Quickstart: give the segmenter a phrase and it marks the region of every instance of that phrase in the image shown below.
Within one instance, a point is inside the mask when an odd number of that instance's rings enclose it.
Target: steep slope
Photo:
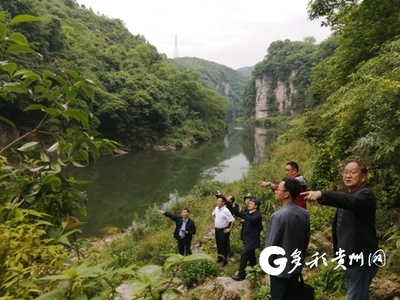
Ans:
[[[200,82],[204,87],[218,91],[218,92],[229,100],[230,104],[228,108],[228,119],[234,119],[242,115],[241,99],[243,95],[245,86],[250,77],[245,75],[226,66],[217,63],[194,57],[183,57],[181,58],[176,58],[171,60],[172,63],[176,64],[181,71],[191,71],[196,74]]]

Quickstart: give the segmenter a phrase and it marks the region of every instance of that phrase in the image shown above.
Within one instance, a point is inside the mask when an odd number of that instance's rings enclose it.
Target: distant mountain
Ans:
[[[236,70],[237,71],[241,73],[246,76],[251,76],[251,74],[253,70],[256,67],[254,66],[246,66],[248,67],[243,67]]]
[[[199,81],[204,87],[218,91],[221,94],[229,100],[230,104],[228,111],[228,119],[234,119],[242,115],[242,99],[246,85],[250,78],[250,76],[221,64],[194,57],[182,57],[171,59],[172,63],[177,65],[181,71],[191,71],[197,75]],[[249,69],[253,67],[245,67]]]

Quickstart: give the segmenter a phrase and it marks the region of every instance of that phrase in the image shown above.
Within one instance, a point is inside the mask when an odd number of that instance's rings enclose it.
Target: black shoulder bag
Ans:
[[[301,273],[300,272],[300,277],[299,275],[300,281],[298,282],[297,289],[298,299],[301,300],[315,300],[314,293],[314,288],[311,286],[305,283],[303,277]]]

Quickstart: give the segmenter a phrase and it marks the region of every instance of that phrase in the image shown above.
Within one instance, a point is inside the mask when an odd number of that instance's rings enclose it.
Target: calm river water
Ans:
[[[84,227],[84,236],[101,236],[103,228],[110,226],[126,228],[132,223],[134,213],[143,214],[149,206],[160,205],[170,200],[176,195],[187,195],[200,178],[208,177],[220,182],[232,182],[241,179],[248,171],[251,164],[261,162],[266,156],[265,145],[275,139],[276,135],[264,129],[238,124],[231,124],[229,131],[225,137],[201,143],[191,148],[172,151],[136,151],[128,154],[115,157],[105,157],[86,168],[72,171],[78,179],[85,179],[91,182],[81,187],[87,191],[89,201],[87,209],[88,213],[87,223]]]

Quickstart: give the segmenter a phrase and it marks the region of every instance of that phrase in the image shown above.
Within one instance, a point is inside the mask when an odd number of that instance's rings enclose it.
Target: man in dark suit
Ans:
[[[176,226],[174,233],[174,237],[178,240],[178,250],[181,255],[191,255],[192,253],[190,247],[191,247],[192,235],[196,233],[196,228],[195,224],[193,220],[189,218],[189,208],[183,208],[181,212],[181,216],[174,215],[168,212],[163,211],[158,209],[158,214],[163,214],[167,217],[171,219],[175,222]]]
[[[288,300],[297,299],[297,293],[298,279],[301,273],[303,267],[310,236],[310,225],[309,214],[306,209],[296,205],[294,201],[300,192],[301,188],[301,184],[296,179],[290,178],[283,178],[275,192],[275,199],[281,203],[281,208],[271,215],[267,232],[265,246],[267,248],[275,247],[283,249],[282,253],[277,253],[268,257],[268,264],[280,272],[275,273],[271,273],[262,266],[263,270],[270,274],[270,286],[271,300]],[[288,263],[281,263],[284,261]]]
[[[334,253],[338,255],[337,259],[345,273],[348,300],[365,300],[369,299],[369,287],[378,269],[381,265],[381,261],[373,261],[370,257],[374,258],[375,254],[378,253],[378,242],[376,234],[375,222],[376,218],[376,198],[372,190],[366,186],[367,174],[367,169],[365,165],[359,161],[354,160],[347,163],[343,171],[343,182],[348,192],[326,191],[310,191],[302,193],[307,201],[313,201],[317,200],[319,204],[336,207],[337,209],[332,225]],[[341,258],[343,258],[343,263],[341,263]]]
[[[242,210],[240,206],[239,209],[234,209],[233,211],[235,215],[244,220],[242,230],[242,237],[244,248],[241,253],[241,257],[240,262],[239,271],[237,275],[233,275],[231,278],[238,281],[245,279],[246,275],[245,269],[248,261],[251,267],[253,267],[257,264],[256,259],[255,250],[260,247],[260,233],[262,229],[262,217],[259,211],[260,200],[254,198],[250,198],[247,203],[247,210]]]

